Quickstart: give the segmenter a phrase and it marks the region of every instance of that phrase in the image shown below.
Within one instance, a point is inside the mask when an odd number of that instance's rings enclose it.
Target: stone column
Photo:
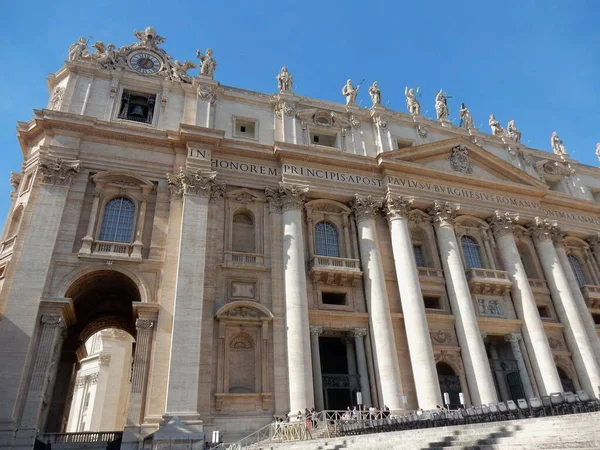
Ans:
[[[354,340],[352,336],[346,335],[343,339],[346,349],[346,353],[348,368],[348,374],[352,377],[358,375],[357,370],[356,359],[354,349]]]
[[[542,395],[548,395],[554,392],[562,392],[562,387],[544,327],[537,308],[535,298],[532,291],[516,245],[513,233],[518,217],[510,214],[497,211],[488,220],[493,229],[503,267],[512,283],[511,293],[518,319],[523,321],[523,332],[524,342],[533,361],[534,374]]]
[[[590,343],[574,297],[571,292],[569,284],[553,243],[553,238],[560,232],[556,222],[536,217],[530,227],[543,270],[549,286],[559,320],[565,325],[564,333],[582,388],[588,392],[598,394],[600,383],[600,373],[592,347]]]
[[[303,226],[301,210],[308,188],[280,183],[278,189],[267,189],[266,194],[273,206],[278,201],[282,212],[283,230],[283,250],[285,293],[285,307],[287,330],[287,350],[289,381],[290,411],[293,413],[313,406],[314,396],[311,362],[308,310],[306,278],[306,261],[304,251]]]
[[[555,247],[557,255],[566,277],[574,300],[578,309],[585,330],[596,360],[596,364],[600,367],[600,340],[597,333],[594,321],[583,296],[581,289],[570,264],[563,244],[564,235],[558,233],[555,237]]]
[[[505,336],[505,340],[510,343],[512,351],[517,363],[521,380],[526,398],[531,398],[535,396],[529,377],[524,359],[519,344],[519,342],[522,338],[521,334],[515,333],[511,333]]]
[[[355,328],[353,331],[353,336],[354,338],[358,372],[360,379],[362,397],[364,405],[371,405],[372,401],[370,393],[370,385],[369,381],[367,361],[365,353],[365,345],[364,338],[367,334],[366,328]]]
[[[494,373],[502,401],[506,401],[511,399],[508,388],[505,375],[503,370],[501,361],[500,361],[496,347],[494,344],[490,344],[490,364],[494,372]]]
[[[351,205],[356,220],[358,231],[361,262],[364,280],[364,285],[370,322],[370,327],[373,343],[375,366],[378,378],[378,388],[381,406],[387,405],[391,410],[398,410],[403,408],[402,399],[402,387],[393,326],[391,318],[384,271],[377,240],[377,232],[375,219],[382,205],[381,201],[375,200],[369,196],[365,197],[356,195]]]
[[[453,225],[454,219],[458,212],[460,206],[436,201],[429,211],[434,220],[439,250],[441,256],[448,293],[453,313],[456,318],[455,326],[464,364],[472,401],[476,405],[494,403],[498,400],[484,345],[481,338],[474,307]]]
[[[428,409],[434,409],[443,403],[439,387],[439,383],[423,298],[420,286],[418,272],[415,261],[411,237],[408,225],[408,216],[413,199],[404,197],[395,197],[388,192],[386,199],[386,210],[388,218],[397,279],[401,299],[409,351],[419,408]]]
[[[216,172],[190,171],[182,167],[177,174],[169,174],[169,186],[173,199],[183,198],[181,230],[178,259],[172,331],[169,373],[167,391],[166,418],[177,416],[188,425],[201,425],[198,409],[200,358],[204,296],[204,277],[207,240],[207,224],[209,205],[209,200],[221,197],[225,186],[216,181]]]
[[[30,345],[37,326],[36,315],[51,266],[52,258],[70,186],[79,170],[79,161],[40,157],[38,179],[33,182],[31,196],[16,239],[12,260],[8,267],[7,277],[13,276],[9,292],[3,292],[5,304],[0,325],[0,358],[2,362],[0,390],[0,447],[11,445],[14,437],[14,431],[22,428],[18,422],[24,399],[22,382],[27,379],[29,371],[33,370],[34,358],[30,350],[34,351],[35,345]]]
[[[310,329],[311,351],[312,366],[314,389],[315,407],[318,412],[324,410],[324,401],[322,375],[320,358],[319,337],[323,332],[323,327],[317,326],[311,326]]]
[[[80,252],[83,253],[91,253],[91,249],[94,239],[94,229],[96,224],[99,205],[100,200],[102,193],[99,189],[96,189],[93,194],[93,201],[89,219],[88,224],[86,235],[82,239],[82,246]]]

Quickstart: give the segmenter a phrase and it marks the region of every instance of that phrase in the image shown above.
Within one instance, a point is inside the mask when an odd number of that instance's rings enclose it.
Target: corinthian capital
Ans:
[[[60,314],[43,314],[41,317],[41,323],[46,326],[52,327],[63,326],[63,322],[62,318]]]
[[[39,168],[43,175],[43,183],[55,185],[65,185],[67,186],[71,184],[74,178],[79,171],[79,160],[64,160],[60,158],[40,157],[39,164]]]
[[[180,197],[184,195],[192,195],[205,196],[212,200],[222,197],[225,189],[225,183],[216,181],[217,172],[204,172],[200,170],[194,172],[188,170],[181,166],[178,173],[167,173],[168,184],[172,197]]]
[[[414,201],[414,197],[397,196],[393,196],[389,191],[385,198],[385,211],[389,221],[402,218],[407,219],[413,203]]]
[[[429,214],[432,218],[436,226],[440,226],[453,225],[455,219],[460,209],[460,205],[436,200],[432,206],[428,210]]]
[[[487,218],[487,222],[492,226],[492,229],[496,237],[512,234],[514,230],[515,226],[519,219],[519,215],[514,215],[508,212],[501,212],[496,210],[493,215]]]
[[[510,333],[506,335],[505,336],[505,341],[508,342],[517,342],[521,340],[522,339],[522,335],[519,333]]]
[[[383,205],[383,201],[374,199],[372,196],[361,196],[356,193],[354,200],[351,201],[350,205],[354,215],[357,223],[359,223],[364,220],[374,219],[376,217]]]
[[[269,204],[271,212],[284,212],[288,210],[300,210],[303,206],[305,197],[308,191],[308,187],[292,185],[282,182],[280,182],[277,188],[266,187],[265,194]]]
[[[594,252],[599,252],[600,250],[600,232],[596,233],[597,234],[586,239],[591,248]]]
[[[560,230],[556,221],[550,220],[546,218],[535,217],[534,220],[528,227],[532,235],[535,240],[540,241],[551,240],[556,237],[560,235]]]
[[[322,335],[324,330],[325,329],[321,326],[310,326],[310,334],[317,337]]]
[[[140,330],[150,329],[154,326],[155,322],[154,320],[146,318],[138,318],[135,323],[136,329]]]

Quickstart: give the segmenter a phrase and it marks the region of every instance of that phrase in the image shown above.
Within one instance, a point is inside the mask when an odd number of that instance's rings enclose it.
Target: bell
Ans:
[[[145,114],[144,109],[142,105],[134,105],[131,110],[130,114],[128,115],[142,118],[146,117],[145,116]]]

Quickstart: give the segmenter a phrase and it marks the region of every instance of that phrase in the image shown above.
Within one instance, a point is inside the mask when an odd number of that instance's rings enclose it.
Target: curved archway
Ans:
[[[450,409],[456,409],[462,405],[460,394],[461,392],[461,387],[460,378],[450,364],[440,361],[436,365],[440,389],[444,401]]]
[[[48,432],[64,432],[68,422],[72,397],[78,375],[79,364],[87,355],[85,343],[89,338],[105,329],[123,330],[135,340],[136,332],[133,304],[141,300],[140,292],[135,281],[118,270],[96,269],[79,276],[65,291],[65,296],[72,299],[75,316],[74,322],[66,331],[66,336],[63,343],[57,370],[56,379],[44,429]],[[131,360],[121,362],[121,369],[128,372],[131,368]]]

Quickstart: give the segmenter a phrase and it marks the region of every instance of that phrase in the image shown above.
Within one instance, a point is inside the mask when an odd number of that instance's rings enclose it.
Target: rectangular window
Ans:
[[[311,144],[316,145],[326,146],[336,148],[336,135],[332,135],[323,133],[319,133],[311,132],[310,135],[310,140]]]
[[[334,305],[346,305],[346,293],[322,292],[321,294],[322,302],[323,304]]]
[[[423,255],[423,249],[421,245],[413,245],[413,248],[416,266],[419,267],[426,267]]]
[[[537,307],[540,318],[551,318],[551,315],[549,306],[545,305],[538,305]]]
[[[156,99],[156,95],[125,90],[124,89],[121,99],[121,104],[118,116],[117,118],[147,124],[152,124]]]
[[[442,310],[441,302],[439,297],[428,296],[424,296],[423,299],[425,308],[430,309]]]
[[[399,138],[397,138],[396,141],[396,148],[399,149],[407,148],[412,147],[412,141],[407,139]]]
[[[234,136],[239,137],[252,139],[256,139],[256,134],[257,126],[257,122],[249,119],[245,119],[235,118],[234,121]]]

